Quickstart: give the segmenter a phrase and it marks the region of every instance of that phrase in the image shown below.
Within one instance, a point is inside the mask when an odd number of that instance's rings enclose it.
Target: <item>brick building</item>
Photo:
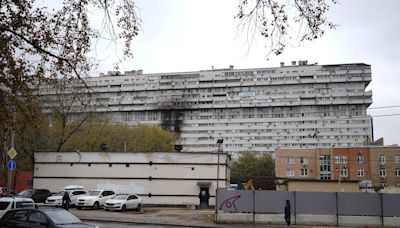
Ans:
[[[332,156],[333,160],[332,165],[333,180],[338,180],[340,172],[341,178],[347,180],[365,180],[370,179],[370,174],[369,157],[368,148],[358,147],[350,147],[348,148],[331,148],[332,152]]]
[[[374,186],[385,187],[400,187],[400,147],[370,147],[369,150],[370,158],[371,179],[374,185]]]
[[[276,155],[275,166],[277,179],[286,180],[280,182],[283,183],[287,180],[314,180],[333,181],[344,182],[348,181],[352,182],[366,180],[371,180],[374,188],[379,189],[387,187],[400,187],[400,147],[368,146],[363,147],[338,147],[305,149],[280,149],[276,150]]]
[[[317,149],[277,149],[275,156],[275,161],[276,177],[281,178],[285,178],[285,177],[293,179],[309,179],[314,180],[319,179],[319,169],[317,166]]]

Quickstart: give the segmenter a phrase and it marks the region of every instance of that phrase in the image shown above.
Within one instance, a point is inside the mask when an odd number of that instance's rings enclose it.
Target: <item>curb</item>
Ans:
[[[237,223],[229,224],[227,223],[223,225],[213,224],[207,224],[202,225],[196,224],[182,224],[162,222],[152,222],[138,221],[134,221],[126,219],[120,219],[114,220],[117,218],[108,218],[104,217],[104,218],[82,217],[78,217],[83,221],[95,222],[114,223],[132,224],[143,225],[147,225],[151,226],[152,225],[172,227],[183,227],[206,228],[213,228],[236,227],[242,227],[248,225],[254,227],[286,227],[286,225],[263,224],[243,224]],[[319,226],[309,225],[311,226],[303,225],[292,225],[291,227],[296,228],[294,227],[301,228],[307,228],[311,227],[318,228],[325,228],[334,227],[332,226]],[[342,227],[345,228],[352,228],[350,227]]]
[[[135,224],[146,225],[156,225],[165,226],[184,227],[189,227],[204,228],[208,227],[215,228],[220,228],[225,226],[212,225],[210,224],[207,225],[191,224],[179,224],[175,223],[157,222],[153,222],[137,221],[133,221],[126,219],[106,218],[102,218],[84,217],[79,217],[81,220],[86,221],[96,222],[113,223]]]

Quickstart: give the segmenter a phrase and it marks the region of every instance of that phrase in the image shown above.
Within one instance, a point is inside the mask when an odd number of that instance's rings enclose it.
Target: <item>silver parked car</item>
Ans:
[[[21,209],[16,209],[8,211],[0,220],[0,228],[17,227],[32,227],[37,228],[41,227],[52,228],[64,228],[68,227],[79,228],[97,228],[97,226],[86,224],[84,223],[78,218],[66,210],[58,208],[25,208]]]
[[[139,211],[141,211],[141,209],[143,201],[140,197],[134,194],[117,194],[112,198],[106,201],[104,205],[104,209],[107,210],[117,210],[124,211],[130,209],[135,209]]]
[[[96,190],[89,190],[86,194],[79,196],[77,200],[76,201],[76,209],[80,209],[84,207],[90,207],[96,210],[103,206],[106,200],[110,199],[115,195],[114,191],[110,190],[98,189],[94,189]]]

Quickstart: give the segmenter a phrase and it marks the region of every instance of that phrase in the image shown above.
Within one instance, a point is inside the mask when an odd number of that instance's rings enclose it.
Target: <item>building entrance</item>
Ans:
[[[209,208],[209,200],[210,196],[209,192],[209,188],[201,187],[203,188],[200,188],[199,198],[200,200],[200,204],[199,208]]]

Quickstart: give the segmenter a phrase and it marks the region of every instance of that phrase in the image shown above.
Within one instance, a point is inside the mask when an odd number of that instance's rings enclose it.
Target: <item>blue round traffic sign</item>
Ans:
[[[9,170],[15,170],[16,168],[16,164],[15,160],[9,160],[7,166]]]

